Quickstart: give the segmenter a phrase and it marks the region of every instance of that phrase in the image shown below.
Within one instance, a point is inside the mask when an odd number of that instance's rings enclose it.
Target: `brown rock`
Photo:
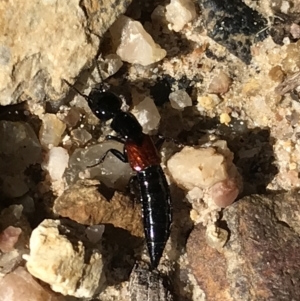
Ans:
[[[15,243],[18,241],[19,235],[20,235],[22,231],[21,229],[17,227],[10,226],[0,233],[0,250],[5,253],[8,252],[12,251],[14,248]]]
[[[223,71],[222,70],[214,77],[209,85],[208,90],[209,93],[222,94],[228,92],[229,88],[232,83],[232,81],[230,77]]]
[[[299,251],[300,243],[299,234],[295,233],[279,216],[283,216],[291,210],[290,201],[290,196],[287,194],[281,194],[274,197],[260,196],[256,195],[245,198],[224,211],[224,217],[231,232],[230,239],[225,248],[224,253],[227,260],[228,270],[228,278],[231,284],[231,294],[234,300],[300,300],[300,292],[298,288],[300,283],[300,255]],[[299,208],[294,201],[294,209],[299,212]]]
[[[274,207],[276,215],[279,221],[283,223],[285,223],[300,235],[300,214],[299,195],[296,191],[295,193],[290,193],[284,194],[284,201],[281,200],[283,200],[283,196],[282,194],[276,195],[273,197],[274,203]]]
[[[63,217],[67,217],[79,223],[87,225],[108,224],[112,224],[116,227],[122,228],[129,231],[133,236],[143,237],[143,226],[141,218],[141,207],[137,204],[133,204],[133,201],[129,197],[119,193],[115,193],[111,200],[107,200],[104,196],[100,194],[98,190],[99,182],[94,180],[90,181],[84,180],[86,181],[79,181],[63,193],[60,197],[56,199],[54,206],[54,211]]]
[[[208,300],[219,301],[233,301],[229,292],[230,284],[226,277],[226,273],[227,269],[226,260],[223,254],[220,253],[216,250],[207,245],[205,237],[205,229],[202,225],[198,224],[192,232],[188,240],[187,247],[187,251],[188,259],[194,275],[199,285],[204,291]]]
[[[281,83],[284,77],[284,73],[281,67],[282,66],[277,65],[270,69],[268,76],[269,74],[269,76],[273,81]]]
[[[299,286],[300,282],[300,262],[299,213],[300,207],[298,194],[279,194],[274,196],[262,196],[254,195],[243,199],[224,210],[223,219],[227,223],[230,233],[229,240],[225,245],[221,253],[208,246],[205,240],[205,229],[198,224],[189,237],[187,248],[188,258],[194,275],[200,286],[205,292],[208,300],[246,300],[274,301],[291,300],[300,300]]]

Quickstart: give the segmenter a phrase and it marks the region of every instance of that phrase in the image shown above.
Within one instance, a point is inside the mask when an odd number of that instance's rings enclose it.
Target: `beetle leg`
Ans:
[[[128,161],[127,155],[125,151],[123,153],[116,149],[109,149],[103,154],[101,158],[96,161],[98,162],[92,165],[86,167],[90,168],[94,167],[104,162],[105,159],[109,152],[115,156],[121,161],[124,163],[127,163]]]
[[[124,138],[110,135],[107,135],[106,138],[106,140],[113,140],[123,144],[126,142],[126,138],[125,140]]]

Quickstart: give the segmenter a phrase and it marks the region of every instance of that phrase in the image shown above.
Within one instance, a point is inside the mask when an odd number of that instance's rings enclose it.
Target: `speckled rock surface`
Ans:
[[[228,0],[223,1],[217,0],[207,0],[198,2],[201,4],[202,11],[206,26],[208,36],[228,49],[232,53],[248,64],[251,62],[251,52],[250,48],[252,44],[266,37],[266,33],[265,30],[267,23],[266,19],[257,12],[252,9],[240,0]]]
[[[98,291],[102,289],[105,281],[105,275],[103,271],[103,258],[98,245],[91,244],[84,236],[84,227],[65,220],[54,220],[46,219],[33,231],[30,240],[30,254],[25,257],[27,270],[37,278],[49,284],[53,290],[64,295],[69,295],[81,298],[90,298]]]
[[[0,99],[0,105],[13,104],[31,98],[37,102],[47,99],[57,100],[61,98],[66,87],[62,84],[61,78],[70,80],[78,75],[82,69],[88,67],[98,51],[100,38],[120,13],[124,12],[131,0],[117,1],[110,0],[96,1],[73,1],[64,2],[53,0],[54,1],[2,2],[0,9],[0,87],[1,92]]]
[[[226,261],[223,255],[213,248],[208,245],[205,238],[205,227],[199,224],[195,227],[190,236],[188,241],[187,248],[188,259],[193,273],[201,289],[203,289],[208,300],[221,301],[221,300],[228,301],[234,301],[230,295],[229,285],[230,283],[226,277],[226,269],[227,271]]]
[[[298,288],[300,281],[299,269],[300,265],[300,258],[299,251],[300,242],[298,222],[299,194],[281,194],[273,196],[261,196],[255,195],[244,198],[225,210],[222,221],[227,224],[230,234],[228,241],[220,252],[208,246],[205,241],[204,236],[205,230],[200,226],[194,229],[189,239],[187,252],[191,267],[198,282],[207,295],[207,300],[293,300],[298,300],[300,296]],[[293,214],[288,218],[289,212]]]

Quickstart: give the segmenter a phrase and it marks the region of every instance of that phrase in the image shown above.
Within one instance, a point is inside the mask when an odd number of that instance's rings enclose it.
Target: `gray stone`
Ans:
[[[98,144],[89,146],[85,148],[77,148],[70,157],[68,169],[67,167],[64,175],[68,184],[73,184],[80,179],[97,179],[107,186],[121,190],[125,188],[131,176],[130,172],[131,170],[128,163],[124,163],[110,153],[106,157],[102,164],[98,164],[99,161],[108,149],[114,148],[123,151],[123,145],[114,141],[110,141],[108,140]]]

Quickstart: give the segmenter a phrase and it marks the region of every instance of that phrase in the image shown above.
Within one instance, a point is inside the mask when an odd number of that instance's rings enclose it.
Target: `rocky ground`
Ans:
[[[300,300],[299,252],[300,216],[299,194],[300,124],[299,85],[300,73],[300,6],[297,0],[226,0],[119,1],[109,0],[60,3],[54,1],[4,2],[0,7],[0,301],[29,300],[36,301],[55,300],[125,300],[178,300],[182,301],[219,300]],[[141,205],[126,188],[132,172],[127,164],[110,155],[99,165],[98,160],[109,148],[124,149],[121,143],[105,140],[106,135],[113,133],[108,122],[103,124],[93,115],[82,94],[88,95],[92,87],[101,82],[101,77],[124,102],[123,107],[135,115],[146,133],[158,142],[160,136],[166,137],[160,149],[163,168],[170,184],[173,212],[172,231],[158,270],[150,272],[141,218]]]

